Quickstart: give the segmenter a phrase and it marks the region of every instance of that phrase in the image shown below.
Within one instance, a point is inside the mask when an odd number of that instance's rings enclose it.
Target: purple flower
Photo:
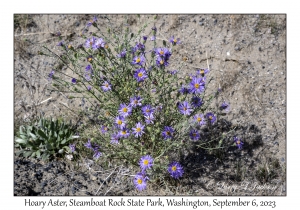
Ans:
[[[142,171],[144,171],[151,168],[153,165],[153,158],[149,155],[144,155],[146,156],[142,156],[139,162],[140,168],[141,166]]]
[[[155,50],[155,54],[159,57],[163,57],[166,61],[167,60],[170,58],[171,54],[172,53],[168,50],[170,49],[165,48],[158,48]]]
[[[244,143],[241,141],[241,139],[235,136],[234,139],[235,143],[238,148],[238,149],[242,149]]]
[[[108,127],[104,125],[101,127],[101,131],[103,134],[107,133],[108,129]]]
[[[105,41],[101,38],[98,38],[94,43],[92,47],[94,50],[101,48],[99,47],[104,48],[106,43],[107,42],[103,42]]]
[[[61,42],[58,42],[57,46],[63,46],[64,45],[63,41],[59,41]]]
[[[171,139],[173,137],[174,133],[175,132],[173,128],[168,126],[165,126],[164,129],[163,133],[162,131],[162,135],[164,139],[164,140],[169,139]]]
[[[127,52],[126,49],[122,49],[124,50],[120,52],[121,53],[116,56],[120,58],[125,58]]]
[[[195,94],[204,92],[205,88],[205,83],[202,78],[193,77],[193,78],[190,84],[190,92]]]
[[[201,98],[196,96],[193,96],[191,100],[191,103],[193,107],[198,108],[202,106],[203,102]]]
[[[194,120],[201,126],[201,125],[205,125],[206,123],[204,117],[204,115],[202,114],[197,114],[194,116]]]
[[[53,76],[55,72],[54,70],[53,70],[49,73],[48,78],[49,81],[52,80]]]
[[[132,128],[133,132],[135,135],[135,137],[138,137],[142,136],[143,133],[146,133],[142,130],[144,129],[144,125],[143,125],[139,122],[137,123],[135,128]]]
[[[143,40],[146,41],[148,37],[147,36],[143,36]]]
[[[146,118],[145,122],[146,120],[146,124],[153,124],[154,117],[152,113],[148,115],[143,116]]]
[[[125,118],[126,117],[130,115],[132,111],[132,107],[130,106],[125,105],[127,104],[120,104],[120,107],[118,111],[120,115],[121,116]]]
[[[93,158],[98,159],[102,156],[102,153],[100,151],[96,150],[94,152]]]
[[[153,26],[151,29],[156,32],[157,30],[156,26]]]
[[[87,23],[87,27],[89,27],[94,24],[97,20],[96,16],[94,16],[92,20],[91,20]]]
[[[91,86],[87,86],[87,90],[89,91],[93,88]]]
[[[145,80],[148,76],[147,77],[147,73],[144,68],[139,68],[141,69],[137,69],[134,74],[135,79],[139,82],[141,82]]]
[[[76,84],[77,80],[74,78],[72,78],[71,82],[74,84]]]
[[[188,88],[183,85],[182,86],[179,90],[180,93],[183,94],[188,94],[190,91]]]
[[[104,92],[111,90],[111,86],[106,80],[101,87]]]
[[[96,38],[94,37],[92,37],[90,38],[85,41],[85,45],[84,43],[85,48],[92,48],[92,47],[94,44],[96,40]]]
[[[205,116],[209,123],[210,122],[212,124],[214,124],[216,120],[216,116],[211,112],[208,112]]]
[[[125,138],[127,138],[130,134],[129,128],[128,130],[125,126],[120,132],[119,130],[119,136]]]
[[[118,116],[115,118],[115,122],[118,127],[122,129],[126,126],[125,125],[126,121],[125,121],[124,117],[120,116]]]
[[[198,131],[196,130],[191,130],[189,136],[190,134],[190,138],[194,141],[196,141],[200,139],[200,135]]]
[[[147,185],[147,178],[145,177],[140,173],[137,173],[139,174],[135,174],[137,175],[135,176],[133,181],[136,188],[140,191],[145,190]]]
[[[205,75],[209,72],[209,69],[207,68],[205,69],[201,69],[197,70],[197,74],[200,74],[203,78],[204,76]]]
[[[187,101],[182,102],[184,103],[179,103],[178,107],[181,114],[182,113],[184,115],[190,115],[192,110],[190,106]]]
[[[150,105],[146,105],[142,107],[142,113],[146,116],[152,114],[154,111],[154,107],[153,109]]]
[[[168,171],[173,178],[177,179],[183,176],[184,171],[182,166],[177,162],[173,161],[175,162],[170,163],[168,166]]]
[[[118,144],[119,142],[120,137],[118,133],[116,134],[112,134],[111,137],[111,142],[109,143],[114,144]]]
[[[136,96],[131,98],[130,99],[130,106],[135,107],[143,105],[141,104],[142,98],[140,96]]]
[[[174,38],[174,36],[172,36],[169,41],[171,41],[169,42],[173,44],[174,45],[182,43],[181,42],[179,38],[175,39],[177,38]]]
[[[156,60],[157,67],[158,66],[167,66],[170,64],[166,61],[168,60],[164,60],[166,59],[162,57],[158,57]]]
[[[150,40],[152,41],[156,40],[156,36],[151,36]]]
[[[91,73],[92,72],[92,68],[90,64],[85,67],[86,72],[90,72]]]
[[[87,148],[92,149],[92,145],[90,141],[90,139],[87,140],[89,141],[85,144],[83,145]]]
[[[141,43],[137,43],[135,46],[135,53],[137,50],[144,51],[145,49],[145,45]]]
[[[69,147],[72,153],[76,150],[76,145],[74,144],[70,144]]]
[[[145,62],[145,58],[142,54],[141,56],[135,56],[132,62],[132,64],[139,65],[143,65]]]
[[[179,71],[175,70],[172,70],[174,71],[170,71],[168,72],[172,75],[174,75]]]
[[[91,80],[90,73],[85,73],[84,78],[85,76],[86,81],[90,81]]]
[[[230,107],[228,103],[224,101],[221,105],[220,108],[221,110],[225,110],[227,113],[230,109]]]

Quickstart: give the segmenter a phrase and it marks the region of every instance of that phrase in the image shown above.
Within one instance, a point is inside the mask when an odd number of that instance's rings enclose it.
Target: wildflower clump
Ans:
[[[85,98],[89,104],[89,108],[85,111],[87,116],[96,116],[94,120],[98,129],[92,134],[87,135],[82,143],[96,161],[117,160],[129,165],[139,167],[139,172],[134,176],[133,183],[137,190],[145,190],[149,181],[166,176],[177,179],[184,176],[184,163],[178,163],[179,156],[173,155],[188,146],[185,140],[190,139],[191,144],[199,142],[198,146],[205,149],[210,141],[206,143],[201,130],[204,126],[214,126],[217,122],[217,113],[209,109],[210,103],[216,94],[206,95],[206,89],[210,81],[207,77],[209,69],[198,69],[186,81],[178,75],[183,69],[183,64],[175,70],[171,68],[174,57],[173,48],[183,44],[181,40],[172,36],[160,43],[157,37],[157,27],[152,27],[151,34],[143,34],[148,25],[144,25],[137,34],[131,33],[127,27],[121,32],[110,29],[106,34],[98,26],[98,19],[95,17],[87,23],[87,29],[93,26],[97,31],[90,34],[82,35],[81,47],[66,48],[62,47],[62,56],[55,54],[47,48],[45,54],[56,57],[71,69],[72,77],[59,69],[55,69],[49,74],[54,86],[70,90],[72,94]],[[223,104],[220,109],[228,111],[229,104]],[[59,46],[64,46],[65,41],[60,42]],[[220,143],[215,149],[221,147]],[[71,150],[76,147],[70,146]]]

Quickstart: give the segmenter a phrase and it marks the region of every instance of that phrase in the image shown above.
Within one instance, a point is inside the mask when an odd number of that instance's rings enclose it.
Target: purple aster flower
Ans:
[[[87,86],[87,90],[89,91],[93,88],[91,86]]]
[[[157,30],[156,26],[153,26],[151,29],[156,32]]]
[[[124,50],[120,52],[121,53],[116,56],[120,58],[125,58],[127,52],[126,49],[122,49]]]
[[[100,151],[96,150],[94,152],[93,158],[98,159],[102,156],[102,153]]]
[[[183,94],[188,94],[190,91],[188,88],[183,85],[182,86],[179,90],[180,93]]]
[[[177,38],[174,38],[174,36],[172,36],[169,41],[171,41],[169,42],[173,44],[174,45],[182,43],[181,42],[179,38],[175,39]]]
[[[91,80],[90,73],[85,73],[84,78],[85,76],[86,81],[90,81]]]
[[[143,40],[146,41],[148,37],[147,36],[143,36]]]
[[[230,109],[230,107],[228,103],[224,101],[221,105],[220,108],[221,110],[225,110],[227,113]]]
[[[89,27],[94,24],[97,20],[96,16],[94,16],[92,20],[91,20],[87,23],[87,27]]]
[[[189,136],[190,134],[190,138],[194,141],[196,141],[200,139],[200,135],[198,131],[196,130],[191,130]]]
[[[173,178],[177,179],[183,176],[184,171],[182,166],[177,162],[173,161],[175,162],[170,163],[168,166],[168,171]]]
[[[198,108],[202,106],[203,102],[201,98],[196,96],[193,96],[191,100],[191,103],[193,107]]]
[[[101,87],[104,92],[111,90],[111,86],[106,80]]]
[[[135,107],[143,105],[141,104],[142,98],[140,96],[136,96],[131,98],[130,99],[130,106]]]
[[[77,80],[74,78],[72,78],[71,82],[74,84],[76,84]]]
[[[144,68],[139,68],[141,69],[137,69],[134,74],[135,79],[139,82],[141,82],[145,80],[148,76],[147,77],[147,73]]]
[[[69,147],[72,153],[75,152],[76,148],[76,145],[74,144],[70,144]]]
[[[162,57],[166,60],[168,60],[170,58],[171,54],[172,53],[168,50],[170,49],[164,48],[157,48],[156,50],[155,48],[155,53],[158,57]]]
[[[108,129],[108,127],[104,125],[101,127],[101,131],[103,134],[107,133]]]
[[[94,43],[92,47],[94,50],[101,48],[99,47],[104,48],[106,44],[106,42],[103,42],[105,41],[101,38],[98,38]]]
[[[115,122],[118,127],[122,129],[123,127],[124,129],[125,125],[126,121],[125,121],[124,117],[120,116],[118,116],[115,118]]]
[[[152,41],[156,40],[156,36],[151,36],[150,40]]]
[[[172,75],[174,75],[179,71],[175,70],[172,70],[174,71],[170,71],[168,72]]]
[[[61,42],[58,42],[57,46],[63,46],[64,45],[63,41],[59,41]]]
[[[145,62],[145,58],[142,54],[141,56],[135,56],[132,62],[132,64],[139,65],[143,65]]]
[[[90,64],[88,64],[85,68],[86,72],[92,72],[92,68]]]
[[[208,112],[205,116],[209,123],[210,122],[212,124],[214,124],[216,120],[216,116],[211,112]]]
[[[146,105],[141,108],[143,109],[141,109],[143,114],[145,115],[149,115],[153,113],[154,111],[154,107],[153,109],[150,105]]]
[[[197,70],[197,74],[200,74],[202,76],[206,75],[209,71],[209,69],[207,68],[205,69],[201,69]]]
[[[238,148],[238,149],[242,149],[244,143],[241,141],[241,139],[235,136],[234,139],[235,143]]]
[[[161,106],[157,106],[155,110],[159,112],[162,110],[163,106],[159,105]]]
[[[119,136],[125,138],[127,138],[130,134],[129,128],[128,130],[125,126],[120,132],[119,130]]]
[[[133,132],[135,135],[135,137],[138,137],[142,136],[143,133],[146,133],[142,130],[144,129],[144,125],[143,125],[139,122],[137,123],[135,128],[132,128]]]
[[[166,59],[162,57],[157,57],[156,62],[157,66],[167,66],[170,64],[166,61],[168,60],[164,60]]]
[[[140,168],[141,166],[142,171],[144,171],[151,168],[153,165],[153,158],[149,155],[144,155],[146,156],[142,156],[139,162]]]
[[[173,137],[174,133],[175,132],[173,128],[168,126],[165,126],[164,129],[163,133],[162,131],[162,135],[164,139],[164,140],[169,139],[171,139]]]
[[[132,111],[132,107],[130,106],[125,105],[127,104],[120,104],[120,107],[118,111],[120,115],[120,116],[125,117],[126,117],[130,115]]]
[[[139,174],[135,174],[137,175],[135,176],[133,181],[136,188],[140,191],[145,190],[147,185],[147,178],[145,177],[140,173],[137,173]]]
[[[84,146],[89,149],[93,149],[92,143],[91,142],[89,138],[88,141],[85,145],[84,143]]]
[[[201,126],[201,125],[205,125],[206,124],[205,119],[203,114],[197,114],[194,116],[194,120]]]
[[[48,81],[52,80],[53,76],[55,72],[53,69],[49,74],[48,77]]]
[[[111,144],[118,144],[119,142],[120,137],[118,133],[116,134],[112,134],[111,139]]]
[[[185,115],[190,115],[192,110],[192,109],[188,103],[189,102],[185,101],[184,102],[179,104],[178,106],[180,113],[184,114]]]
[[[137,50],[144,51],[145,49],[145,45],[141,43],[137,43],[135,46],[136,52]]]
[[[148,115],[146,115],[144,116],[146,120],[145,119],[146,123],[147,124],[153,124],[154,117],[152,113]]]
[[[205,83],[202,78],[200,78],[194,77],[191,82],[190,85],[190,92],[195,94],[204,92],[205,88]]]
[[[85,41],[85,45],[84,43],[85,48],[92,48],[92,47],[94,44],[96,40],[96,38],[94,37],[92,37],[90,38]]]

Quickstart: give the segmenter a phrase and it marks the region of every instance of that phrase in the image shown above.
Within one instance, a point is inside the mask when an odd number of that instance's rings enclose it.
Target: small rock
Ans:
[[[199,23],[200,26],[203,26],[204,24],[201,20]]]
[[[97,177],[93,175],[90,175],[90,179],[94,181],[97,180]]]

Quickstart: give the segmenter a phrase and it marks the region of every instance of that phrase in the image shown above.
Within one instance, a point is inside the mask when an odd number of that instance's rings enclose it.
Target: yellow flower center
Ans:
[[[143,75],[143,73],[141,71],[139,74],[138,72],[138,77],[142,77]]]
[[[139,132],[141,131],[141,128],[136,128],[136,131]]]
[[[211,121],[213,117],[211,116],[209,116],[209,118]]]
[[[146,109],[146,112],[150,112],[150,110],[148,109]]]
[[[109,48],[108,47],[108,45],[105,45],[105,49]]]
[[[196,135],[196,133],[193,133],[194,138]]]
[[[174,39],[173,42],[176,43],[177,41],[177,39]]]
[[[199,122],[202,120],[199,116],[197,119],[198,123]]]
[[[169,137],[170,133],[168,130],[166,133]]]
[[[91,62],[92,60],[92,58],[88,58],[88,61]]]
[[[107,127],[104,127],[104,130],[107,130]]]
[[[137,104],[139,102],[136,100],[134,100],[134,104]]]
[[[235,143],[240,144],[240,140],[239,140]]]
[[[90,46],[92,46],[93,42],[91,40],[90,42]]]
[[[199,88],[199,84],[197,83],[193,86],[197,89]]]
[[[108,87],[108,84],[105,84],[105,87]]]
[[[176,171],[177,167],[175,166],[173,166],[172,169],[172,171]]]
[[[142,59],[138,58],[136,59],[136,63],[139,63],[141,60]]]
[[[69,50],[71,47],[72,49],[72,45],[68,45]]]
[[[160,62],[161,66],[164,62],[162,59]]]
[[[144,160],[143,164],[144,162],[144,165],[148,165],[149,161],[148,160]]]
[[[202,70],[204,69],[200,70],[200,74],[204,74],[204,70]]]
[[[188,109],[185,107],[182,109],[185,111]]]
[[[121,122],[123,121],[119,120],[118,119],[117,124],[121,125],[123,123]]]
[[[160,51],[160,54],[163,55],[165,53],[162,51]]]
[[[122,134],[125,135],[126,133],[126,131],[122,131]]]
[[[124,109],[123,107],[123,112],[127,112],[128,111],[126,107]]]
[[[140,179],[138,179],[137,182],[138,184],[142,184],[142,180]]]

